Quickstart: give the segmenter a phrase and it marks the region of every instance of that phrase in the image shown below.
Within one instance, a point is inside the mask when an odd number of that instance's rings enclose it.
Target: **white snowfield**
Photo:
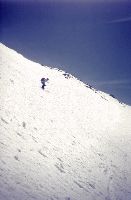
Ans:
[[[0,200],[131,200],[131,107],[124,104],[120,103],[109,95],[91,88],[75,78],[58,69],[53,69],[28,60],[21,55],[0,43]],[[40,80],[44,77],[50,79],[46,85],[45,90],[42,89]]]

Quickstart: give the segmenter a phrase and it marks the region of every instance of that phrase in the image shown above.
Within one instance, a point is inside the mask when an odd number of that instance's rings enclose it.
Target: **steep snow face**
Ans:
[[[28,60],[16,52],[0,44],[0,199],[3,200],[96,200],[131,200],[131,107],[122,104],[107,94],[96,91],[75,78],[66,74],[62,71],[46,67]],[[49,78],[44,91],[41,87],[40,81],[42,77]]]

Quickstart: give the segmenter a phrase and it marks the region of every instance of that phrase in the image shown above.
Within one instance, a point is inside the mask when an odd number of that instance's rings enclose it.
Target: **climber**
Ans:
[[[42,78],[41,80],[42,86],[42,88],[43,90],[46,85],[45,83],[50,79],[46,78]]]

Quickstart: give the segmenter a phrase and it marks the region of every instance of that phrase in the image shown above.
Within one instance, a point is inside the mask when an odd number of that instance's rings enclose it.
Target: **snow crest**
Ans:
[[[21,55],[0,43],[0,199],[3,200],[96,200],[131,200],[131,107],[120,103],[109,95],[101,92],[98,92],[94,89],[78,80],[74,77],[63,71],[57,69],[53,69],[28,60]],[[44,77],[50,79],[43,90],[41,87],[40,79]]]

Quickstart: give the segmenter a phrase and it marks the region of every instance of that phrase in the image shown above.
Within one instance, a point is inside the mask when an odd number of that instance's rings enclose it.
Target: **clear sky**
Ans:
[[[2,1],[0,0],[0,25],[1,23],[0,36],[1,42],[9,47],[14,49],[22,54],[27,58],[45,65],[57,67],[62,69],[72,74],[83,81],[95,87],[96,89],[104,91],[115,95],[119,100],[131,105],[131,0],[117,0],[113,1],[109,0],[99,0],[95,1],[85,0],[60,1],[54,0],[38,1],[40,0],[28,0],[24,1],[20,0],[6,0]]]

